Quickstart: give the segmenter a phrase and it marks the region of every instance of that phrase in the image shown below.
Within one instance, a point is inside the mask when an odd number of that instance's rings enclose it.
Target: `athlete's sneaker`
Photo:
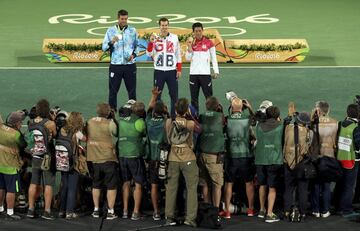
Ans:
[[[272,213],[271,215],[267,215],[265,221],[265,222],[269,223],[272,223],[280,221],[280,220],[277,216],[276,214]]]
[[[312,212],[312,215],[316,217],[317,218],[321,217],[320,216],[320,213],[318,212]]]
[[[328,210],[326,213],[322,213],[321,216],[322,218],[326,218],[330,216],[331,214]]]
[[[265,218],[266,214],[266,211],[262,211],[260,210],[258,214],[258,218]]]
[[[230,211],[221,211],[219,214],[219,216],[225,218],[226,219],[230,219],[231,218],[231,214]]]

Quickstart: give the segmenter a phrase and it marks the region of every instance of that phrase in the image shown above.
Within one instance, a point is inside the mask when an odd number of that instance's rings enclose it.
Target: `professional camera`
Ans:
[[[22,111],[24,112],[25,116],[27,116],[31,119],[35,119],[37,117],[36,108],[34,105],[30,110],[29,112],[27,109],[23,109]]]
[[[55,118],[57,115],[61,110],[62,109],[58,106],[54,106],[56,107],[50,109],[50,114],[54,116]]]
[[[225,93],[225,96],[227,100],[228,100],[231,104],[234,99],[240,99],[234,91],[229,91]],[[243,110],[247,108],[247,101],[243,99],[242,102],[242,108]]]
[[[360,105],[360,95],[356,95],[354,101],[354,103]]]
[[[264,100],[260,105],[258,110],[255,113],[254,117],[256,121],[261,122],[265,122],[267,118],[266,115],[266,109],[271,106],[273,106],[273,103],[272,102],[268,100]]]
[[[229,91],[225,93],[225,96],[227,100],[231,103],[233,99],[234,101],[235,98],[239,98],[234,91]]]
[[[122,117],[127,117],[131,115],[132,111],[132,107],[135,103],[137,101],[133,100],[128,100],[126,104],[122,106],[119,110],[119,116]]]
[[[66,111],[62,110],[58,111],[55,118],[55,122],[58,130],[59,130],[66,124],[66,120],[68,116],[68,113]]]

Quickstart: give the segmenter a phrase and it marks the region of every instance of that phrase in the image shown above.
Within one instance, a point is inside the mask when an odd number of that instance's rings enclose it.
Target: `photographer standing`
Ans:
[[[79,157],[79,141],[86,141],[86,137],[84,136],[82,132],[84,124],[84,120],[80,112],[71,112],[67,118],[64,125],[60,130],[56,139],[59,140],[71,140],[71,151],[74,153],[69,154],[69,159],[72,158],[72,161],[69,160],[69,171],[61,171],[61,201],[60,206],[59,217],[69,219],[77,218],[79,216],[75,213],[76,195],[80,176],[78,167]],[[60,162],[64,160],[60,155]],[[72,162],[72,166],[70,165]]]
[[[186,184],[186,215],[184,224],[194,227],[197,226],[196,221],[198,205],[197,194],[197,190],[199,178],[199,170],[196,161],[196,157],[193,151],[193,143],[194,121],[186,119],[189,108],[189,104],[187,98],[182,98],[177,101],[175,106],[176,112],[176,116],[175,120],[169,119],[166,120],[166,132],[169,143],[171,147],[168,158],[168,171],[166,187],[165,215],[167,220],[165,224],[172,225],[176,225],[175,216],[176,202],[176,198],[179,186],[179,179],[181,173],[184,176]],[[186,140],[182,143],[173,143],[171,138],[174,133],[175,125],[183,130],[188,131]]]
[[[224,176],[223,163],[225,147],[224,130],[224,124],[225,120],[221,105],[216,97],[211,96],[206,101],[206,112],[200,115],[200,125],[202,129],[199,139],[201,152],[200,161],[200,184],[203,188],[204,201],[208,203],[212,202],[215,207],[219,208],[221,197],[221,190],[224,183]],[[210,187],[213,192],[208,192]]]
[[[203,35],[203,25],[199,22],[192,24],[193,33],[195,37],[195,41],[192,37],[189,37],[187,41],[186,60],[190,62],[190,77],[189,84],[191,96],[191,103],[199,112],[198,100],[200,87],[204,93],[205,99],[213,95],[212,83],[210,67],[210,60],[212,64],[214,73],[212,78],[216,79],[219,75],[219,70],[216,55],[216,50],[214,45],[212,41]]]
[[[101,103],[96,107],[97,117],[92,118],[87,121],[86,130],[85,128],[87,139],[87,161],[92,162],[94,172],[92,193],[94,205],[94,210],[92,215],[95,219],[100,217],[99,203],[101,190],[104,186],[107,190],[107,206],[108,210],[106,219],[111,220],[117,218],[117,216],[114,211],[114,207],[119,180],[118,171],[118,159],[116,155],[116,148],[113,142],[113,137],[117,137],[117,126],[113,119],[107,119],[110,117],[114,118],[109,104]]]
[[[55,115],[50,114],[49,102],[44,99],[41,100],[36,103],[36,111],[37,117],[30,120],[28,125],[29,131],[33,136],[33,147],[30,148],[30,152],[33,156],[32,163],[32,174],[31,183],[29,189],[29,207],[27,217],[31,218],[35,218],[35,202],[40,193],[42,186],[44,186],[45,196],[45,210],[41,217],[48,220],[52,220],[55,218],[51,213],[51,205],[53,197],[53,187],[55,183],[55,173],[54,158],[54,149],[53,140],[57,134],[55,121],[54,123]]]
[[[299,217],[296,219],[302,219],[305,217],[308,200],[308,192],[309,180],[304,177],[299,178],[299,174],[296,168],[309,152],[310,145],[313,137],[313,132],[309,129],[310,121],[310,114],[305,112],[301,112],[293,116],[295,120],[286,125],[284,133],[284,146],[283,151],[285,164],[284,165],[285,188],[284,197],[284,208],[286,217],[290,218],[291,208],[296,205],[294,199],[294,190],[297,194],[297,197],[299,201]]]
[[[231,109],[230,113],[226,118],[226,129],[227,139],[226,146],[227,154],[225,158],[225,185],[224,189],[225,195],[225,210],[219,214],[227,219],[231,217],[229,209],[233,191],[233,186],[236,179],[241,178],[242,181],[245,182],[247,199],[248,199],[248,205],[247,216],[255,216],[254,205],[254,186],[253,182],[255,173],[254,158],[252,150],[251,152],[250,144],[254,142],[254,135],[250,127],[253,115],[252,107],[247,100],[242,100],[237,97],[231,100]],[[246,108],[250,112],[245,112]]]
[[[358,121],[360,110],[359,104],[350,104],[347,108],[347,116],[344,121],[340,122],[340,128],[338,139],[338,143],[337,158],[340,162],[342,169],[343,174],[339,181],[336,183],[335,193],[337,201],[336,206],[337,212],[342,214],[344,217],[353,215],[353,210],[352,203],[359,163],[356,159],[360,149],[360,130],[358,126]]]
[[[144,119],[142,117],[145,113],[144,103],[136,101],[132,104],[130,109],[129,114],[120,114],[118,134],[119,134],[118,145],[118,150],[120,162],[121,174],[123,182],[122,186],[123,194],[123,213],[122,218],[128,218],[128,206],[130,191],[130,185],[131,181],[135,181],[134,200],[134,207],[131,218],[133,220],[140,220],[140,210],[142,194],[142,187],[145,181],[145,168],[143,159],[144,151],[144,145],[143,138],[146,134],[146,128]]]
[[[278,107],[271,106],[266,109],[266,120],[263,122],[259,122],[256,126],[255,131],[257,142],[255,149],[255,159],[256,171],[260,187],[259,191],[260,209],[258,216],[260,218],[265,218],[265,222],[270,223],[276,222],[280,220],[277,215],[273,213],[273,209],[276,196],[276,188],[279,183],[279,178],[280,174],[283,169],[282,141],[283,127],[280,118],[280,111]],[[265,207],[266,198],[268,198],[267,211]],[[267,187],[269,187],[269,191],[267,194]]]
[[[115,111],[117,110],[117,94],[120,88],[122,79],[124,79],[125,84],[128,94],[128,99],[136,100],[136,68],[135,59],[137,55],[136,50],[138,43],[138,36],[135,28],[127,24],[128,16],[128,12],[122,9],[118,11],[118,24],[109,28],[106,33],[103,41],[102,48],[104,52],[110,49],[111,62],[109,69],[109,103],[111,108]]]
[[[0,213],[3,213],[5,211],[4,206],[4,199],[6,198],[7,211],[6,213],[8,217],[14,220],[19,220],[20,216],[14,214],[15,194],[16,193],[20,192],[19,186],[20,182],[20,176],[19,172],[23,164],[21,154],[26,146],[26,143],[22,134],[20,131],[22,123],[26,115],[21,111],[17,111],[10,114],[5,124],[0,123]]]
[[[167,142],[166,140],[165,125],[165,121],[169,116],[165,104],[160,100],[156,101],[158,94],[160,93],[157,88],[152,89],[152,94],[147,113],[146,122],[147,133],[148,149],[148,154],[147,159],[149,162],[149,178],[151,185],[151,198],[154,210],[153,217],[154,220],[160,220],[160,210],[158,205],[159,195],[158,187],[161,182],[159,178],[160,152],[160,146]]]
[[[319,135],[320,157],[325,157],[335,158],[336,148],[337,144],[336,144],[338,128],[338,121],[334,119],[329,116],[330,108],[329,104],[325,101],[320,101],[315,103],[315,108],[313,112],[313,120],[315,125],[315,135]],[[330,182],[325,182],[318,178],[312,187],[311,194],[312,214],[316,217],[321,217],[325,218],[330,216],[330,209],[331,197]]]

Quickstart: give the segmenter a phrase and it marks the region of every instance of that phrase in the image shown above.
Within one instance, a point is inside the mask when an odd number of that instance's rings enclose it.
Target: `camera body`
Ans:
[[[225,93],[225,96],[227,100],[228,100],[231,104],[234,99],[240,99],[234,91],[229,91]],[[240,100],[242,101],[242,108],[243,110],[247,108],[247,101],[244,99]]]
[[[354,101],[354,103],[360,105],[360,95],[356,95]]]
[[[229,91],[225,93],[225,96],[227,100],[231,103],[233,99],[234,100],[235,98],[239,98],[235,92],[233,91]]]

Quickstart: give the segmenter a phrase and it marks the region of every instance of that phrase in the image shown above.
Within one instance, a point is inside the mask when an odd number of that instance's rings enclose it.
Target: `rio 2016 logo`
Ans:
[[[219,18],[217,17],[188,17],[183,14],[161,14],[156,16],[157,18],[166,17],[168,18],[170,22],[172,28],[185,29],[191,28],[191,24],[197,22],[200,22],[206,25],[205,29],[217,29],[220,31],[222,30],[233,31],[232,33],[221,33],[221,36],[236,36],[241,35],[246,33],[246,29],[235,26],[232,24],[247,23],[264,24],[275,23],[280,20],[277,18],[270,17],[270,14],[262,14],[254,15],[239,19],[235,16],[227,16]],[[94,23],[103,24],[113,24],[117,23],[117,20],[112,20],[110,16],[100,16],[97,20],[93,15],[87,14],[66,14],[62,15],[57,15],[49,18],[48,21],[51,24],[58,24],[62,22],[73,24],[90,24]],[[128,17],[128,24],[148,24],[153,22],[153,19],[145,17]],[[96,27],[88,29],[87,33],[94,35],[100,36],[104,35],[108,26],[106,27]],[[220,23],[224,21],[232,26],[212,26],[210,24]],[[184,24],[189,22],[190,26],[186,28],[182,27],[176,27],[172,26],[174,24]],[[156,29],[159,27],[146,27],[143,29]]]

